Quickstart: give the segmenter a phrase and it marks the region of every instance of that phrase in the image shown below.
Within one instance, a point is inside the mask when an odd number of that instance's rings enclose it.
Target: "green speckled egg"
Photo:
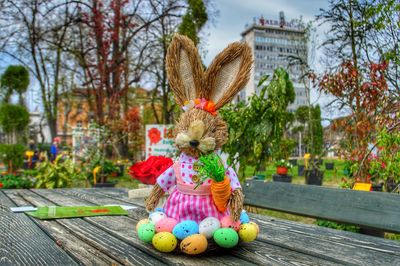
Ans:
[[[148,224],[143,224],[139,227],[138,231],[138,235],[139,239],[147,243],[151,243],[152,239],[155,234],[155,225],[152,223],[146,223]]]
[[[220,246],[224,248],[232,248],[236,246],[239,240],[239,237],[237,233],[234,229],[230,228],[221,228],[216,231],[215,232],[213,237],[215,242]]]
[[[176,248],[177,244],[177,240],[175,236],[172,233],[168,232],[161,232],[156,234],[155,234],[152,241],[153,246],[159,251],[162,252],[171,252]]]
[[[150,223],[150,220],[146,218],[147,219],[143,219],[138,222],[136,226],[136,231],[138,232],[139,229],[141,225],[145,224]]]

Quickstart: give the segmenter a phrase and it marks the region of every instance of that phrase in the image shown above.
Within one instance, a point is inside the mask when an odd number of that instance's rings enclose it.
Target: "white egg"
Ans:
[[[155,224],[159,221],[167,217],[165,213],[157,211],[156,212],[152,212],[149,216],[150,223],[151,222]]]
[[[199,223],[199,233],[204,235],[208,239],[213,237],[214,232],[220,228],[221,226],[220,222],[217,218],[213,217],[208,217]]]

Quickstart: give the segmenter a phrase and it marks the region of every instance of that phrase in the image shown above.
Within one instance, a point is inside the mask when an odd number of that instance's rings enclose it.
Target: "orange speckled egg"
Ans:
[[[208,243],[206,237],[202,234],[194,234],[183,239],[180,245],[181,251],[187,254],[192,255],[196,255],[202,253],[207,250]]]

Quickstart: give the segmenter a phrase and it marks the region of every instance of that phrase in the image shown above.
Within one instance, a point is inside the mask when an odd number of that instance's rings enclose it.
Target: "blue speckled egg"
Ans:
[[[250,222],[250,219],[246,211],[243,210],[240,216],[240,218],[241,224],[245,224]]]
[[[159,207],[158,207],[154,209],[154,212],[160,212],[165,213],[165,210],[163,208]]]
[[[198,224],[194,221],[190,220],[186,220],[177,224],[174,228],[172,232],[175,237],[180,240],[182,240],[187,237],[199,233],[199,228]]]

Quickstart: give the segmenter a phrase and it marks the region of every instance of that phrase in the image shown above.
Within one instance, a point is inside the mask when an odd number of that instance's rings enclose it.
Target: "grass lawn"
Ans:
[[[342,177],[343,177],[344,161],[340,160],[333,159],[329,159],[323,161],[321,168],[324,172],[323,186],[333,187],[338,188],[340,182]],[[293,176],[292,183],[297,184],[305,184],[305,176],[297,176],[298,170],[298,166],[294,166],[293,168],[289,170],[289,174]],[[276,171],[276,167],[272,164],[267,167],[265,171],[255,173],[255,174],[265,175],[265,180],[272,181],[272,176]],[[254,167],[246,167],[245,177],[249,177],[253,176],[254,171]],[[334,162],[334,170],[325,170],[325,162]],[[304,160],[298,160],[298,164],[304,165]],[[242,181],[245,178],[240,177]]]

